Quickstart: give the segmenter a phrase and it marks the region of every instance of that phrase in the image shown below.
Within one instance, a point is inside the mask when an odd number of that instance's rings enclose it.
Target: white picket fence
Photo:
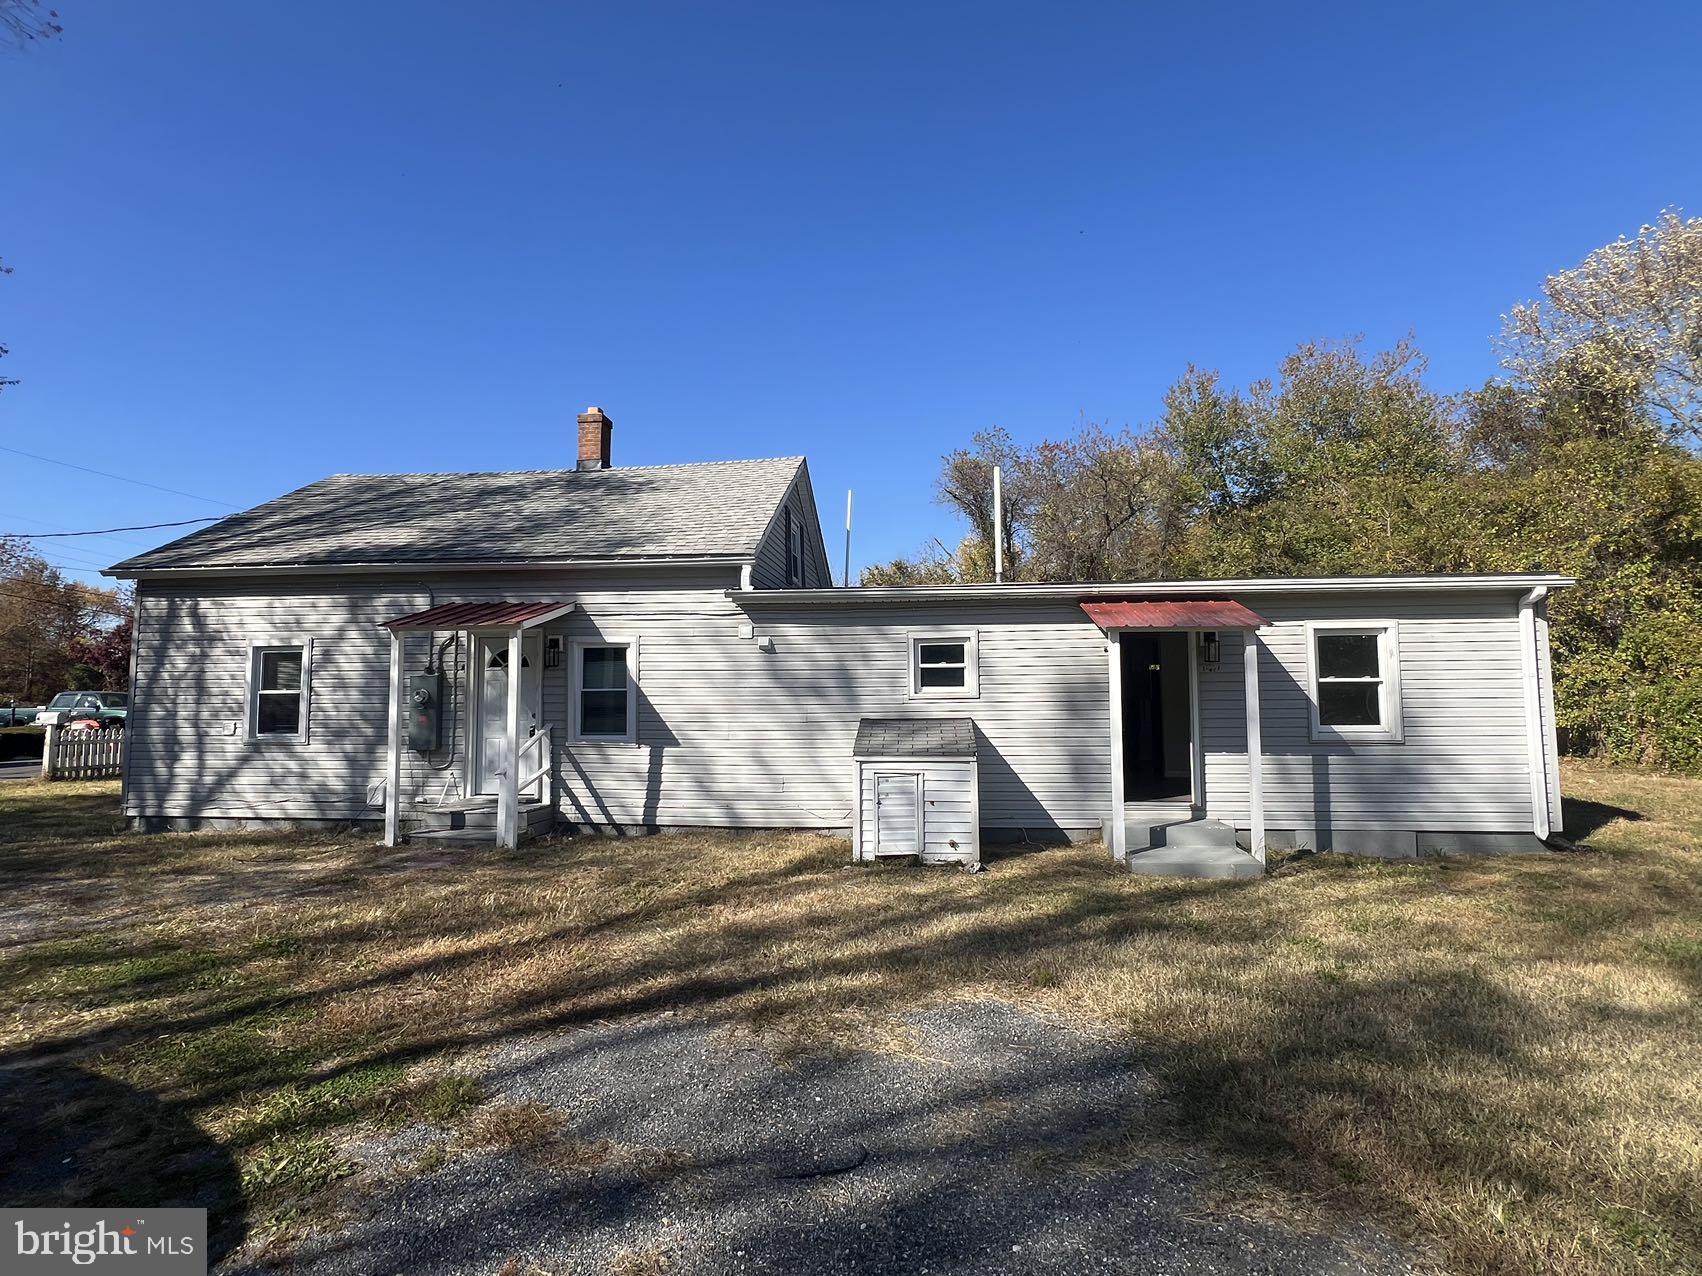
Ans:
[[[92,731],[77,731],[49,724],[45,734],[41,773],[44,780],[77,780],[121,777],[123,769],[125,734],[122,730]]]

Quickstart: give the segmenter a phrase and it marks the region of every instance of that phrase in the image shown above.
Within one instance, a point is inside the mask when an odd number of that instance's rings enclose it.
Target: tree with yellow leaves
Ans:
[[[1630,239],[1624,237],[1591,253],[1577,266],[1548,277],[1540,300],[1517,306],[1504,319],[1503,340],[1508,368],[1538,396],[1549,397],[1555,380],[1617,386],[1636,395],[1672,438],[1693,447],[1702,444],[1702,218],[1686,219],[1670,208]]]

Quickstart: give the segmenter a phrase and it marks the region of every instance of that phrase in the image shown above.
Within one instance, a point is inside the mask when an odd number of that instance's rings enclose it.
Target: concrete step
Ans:
[[[1127,866],[1130,872],[1143,875],[1204,879],[1237,879],[1262,877],[1265,868],[1250,855],[1237,849],[1214,847],[1194,847],[1162,846],[1128,855]]]
[[[1198,818],[1155,826],[1155,845],[1178,848],[1236,849],[1236,834],[1234,828],[1221,821]]]

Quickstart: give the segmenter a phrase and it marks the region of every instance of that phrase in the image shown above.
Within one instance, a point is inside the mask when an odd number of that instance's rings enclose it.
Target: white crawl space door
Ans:
[[[878,772],[874,777],[876,804],[876,853],[886,855],[906,855],[919,854],[921,849],[920,800],[921,774],[912,772]]]

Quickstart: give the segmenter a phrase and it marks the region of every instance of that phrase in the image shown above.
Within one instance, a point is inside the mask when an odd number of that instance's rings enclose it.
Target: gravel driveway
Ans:
[[[782,1065],[754,1043],[669,1015],[516,1041],[489,1052],[481,1063],[492,1115],[517,1114],[547,1134],[484,1146],[422,1126],[350,1149],[365,1168],[349,1185],[346,1225],[297,1246],[290,1270],[304,1273],[761,1272],[1050,1273],[1076,1271],[1175,1273],[1392,1273],[1413,1271],[1410,1256],[1371,1228],[1331,1235],[1211,1209],[1202,1188],[1205,1169],[1184,1154],[1107,1137],[1150,1109],[1141,1073],[1117,1047],[995,1002],[958,1003],[910,1017],[911,1050]]]

